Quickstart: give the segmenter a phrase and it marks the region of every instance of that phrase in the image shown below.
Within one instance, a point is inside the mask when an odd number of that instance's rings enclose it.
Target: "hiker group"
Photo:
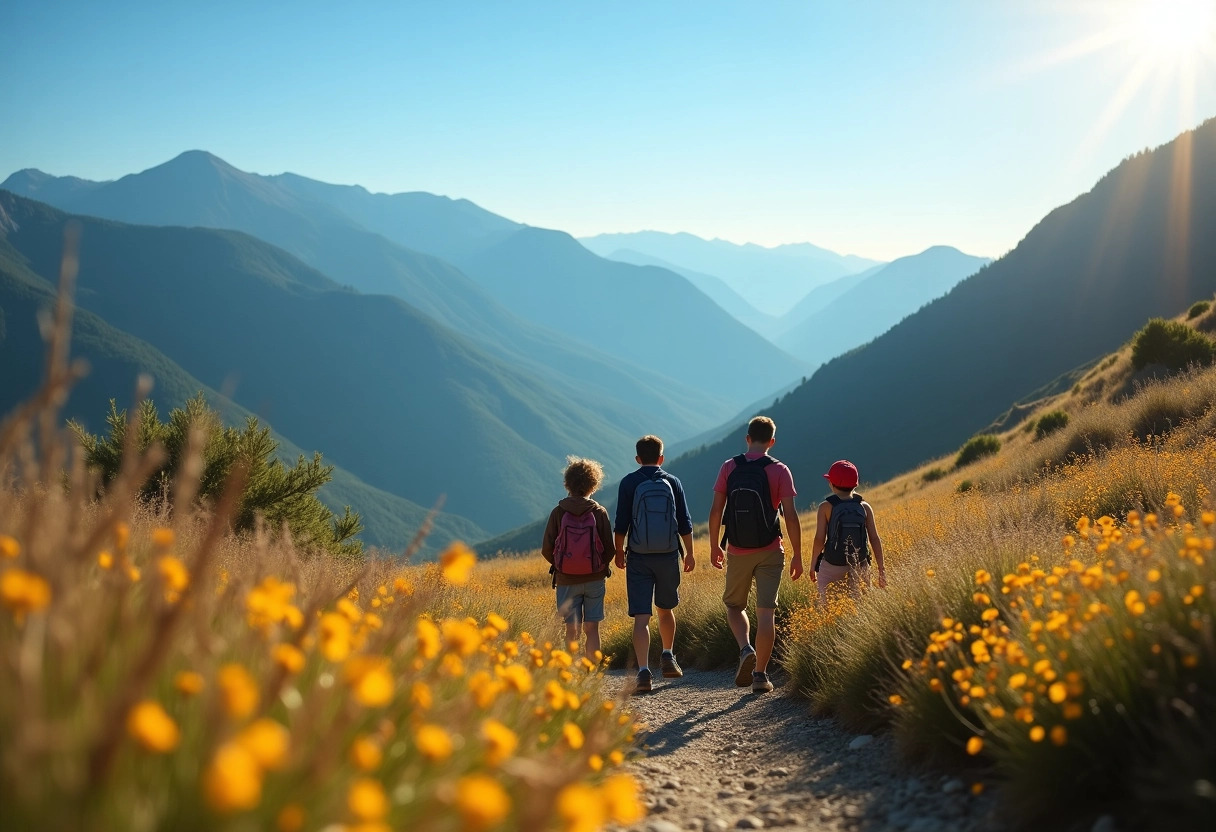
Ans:
[[[637,470],[625,476],[619,485],[615,519],[592,497],[603,481],[603,467],[596,461],[570,457],[563,479],[568,495],[549,514],[541,550],[550,565],[559,613],[565,620],[567,642],[578,642],[581,628],[588,658],[600,652],[599,622],[605,619],[605,583],[614,565],[625,572],[629,615],[633,618],[633,646],[639,668],[635,690],[650,691],[653,678],[649,665],[650,622],[656,608],[661,645],[660,672],[669,679],[684,675],[673,653],[681,575],[695,569],[692,519],[681,480],[664,470],[663,442],[651,434],[636,441]],[[774,689],[767,672],[775,640],[775,615],[786,552],[780,519],[783,515],[790,548],[789,575],[796,582],[804,573],[801,532],[794,500],[797,494],[790,469],[768,453],[776,442],[776,425],[770,418],[759,416],[748,422],[745,452],[725,461],[718,472],[708,526],[711,566],[726,570],[723,597],[727,620],[740,649],[735,684],[761,694]],[[870,583],[870,560],[876,565],[878,587],[886,587],[882,548],[871,506],[857,493],[858,469],[851,463],[841,459],[824,474],[832,491],[818,507],[811,579],[817,583],[820,603],[825,603],[828,584],[844,580],[854,595]],[[746,605],[754,585],[756,596],[756,633],[753,647]]]

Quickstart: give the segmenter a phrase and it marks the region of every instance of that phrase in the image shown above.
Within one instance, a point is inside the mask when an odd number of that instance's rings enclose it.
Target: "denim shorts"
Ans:
[[[556,600],[559,613],[567,623],[579,625],[585,622],[592,623],[603,621],[605,617],[605,579],[601,578],[593,581],[570,585],[557,585],[556,590]]]
[[[652,603],[662,609],[674,609],[679,603],[678,587],[681,581],[682,567],[680,553],[676,552],[653,555],[629,554],[626,564],[626,578],[628,601],[628,614],[632,616],[653,614]]]

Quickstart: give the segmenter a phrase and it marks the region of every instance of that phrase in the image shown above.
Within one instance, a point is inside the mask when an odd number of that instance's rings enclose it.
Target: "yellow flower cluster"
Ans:
[[[1205,563],[1216,543],[1210,532],[1216,515],[1203,512],[1199,528],[1187,521],[1180,496],[1171,492],[1165,501],[1171,524],[1166,526],[1157,515],[1130,512],[1122,525],[1111,516],[1079,519],[1050,564],[1034,555],[998,579],[982,568],[974,574],[973,610],[961,620],[945,617],[930,635],[921,658],[904,660],[909,692],[922,687],[931,695],[948,697],[963,720],[980,730],[965,743],[968,755],[990,752],[998,755],[1027,744],[1068,745],[1070,723],[1118,706],[1128,683],[1139,684],[1141,680],[1116,676],[1137,673],[1148,663],[1156,680],[1198,668],[1206,643],[1201,635],[1212,612],[1205,599]]]

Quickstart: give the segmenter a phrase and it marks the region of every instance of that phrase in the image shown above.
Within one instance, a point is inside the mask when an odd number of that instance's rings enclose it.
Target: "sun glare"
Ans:
[[[1145,58],[1165,63],[1183,62],[1195,58],[1202,52],[1213,53],[1216,48],[1216,0],[1141,0],[1124,9],[1123,29],[1127,43]]]

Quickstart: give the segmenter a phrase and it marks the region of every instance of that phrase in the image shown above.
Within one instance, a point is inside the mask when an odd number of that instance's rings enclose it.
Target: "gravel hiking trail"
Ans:
[[[901,765],[890,737],[849,734],[833,720],[812,717],[805,701],[788,695],[787,678],[775,674],[776,691],[760,695],[734,685],[734,672],[686,670],[683,679],[663,679],[656,671],[653,693],[634,695],[628,703],[644,730],[638,741],[645,755],[629,765],[643,786],[649,817],[630,828],[631,832],[724,832],[735,829],[904,830],[911,832],[962,832],[1003,829],[991,796],[971,794],[970,784],[954,777],[918,772]],[[631,687],[632,672],[621,676],[622,690]]]

